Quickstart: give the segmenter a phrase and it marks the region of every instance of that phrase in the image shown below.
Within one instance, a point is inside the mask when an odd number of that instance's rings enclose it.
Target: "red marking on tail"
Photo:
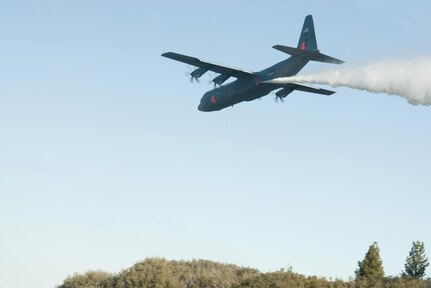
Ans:
[[[302,43],[300,47],[301,50],[305,50],[306,48],[305,43],[303,40]]]
[[[212,104],[216,104],[215,96],[212,96],[211,98],[211,102]]]

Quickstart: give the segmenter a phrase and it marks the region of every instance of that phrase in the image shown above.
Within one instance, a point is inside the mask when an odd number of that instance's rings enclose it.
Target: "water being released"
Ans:
[[[339,87],[343,86],[355,89],[363,90],[374,93],[382,93],[400,96],[406,99],[410,104],[417,105],[431,105],[431,56],[410,59],[387,60],[361,65],[347,65],[339,66],[334,69],[316,73],[273,79],[272,81],[279,84],[286,83],[296,83],[325,84],[334,87]]]

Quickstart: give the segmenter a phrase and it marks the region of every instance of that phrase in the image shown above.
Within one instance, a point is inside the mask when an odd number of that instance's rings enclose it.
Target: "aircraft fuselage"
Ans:
[[[264,96],[268,94],[272,91],[281,88],[282,86],[267,85],[261,82],[274,78],[294,76],[310,61],[308,60],[293,56],[268,68],[254,74],[248,78],[240,78],[234,81],[211,90],[205,93],[201,99],[198,109],[206,112],[217,111],[244,101],[251,101]]]

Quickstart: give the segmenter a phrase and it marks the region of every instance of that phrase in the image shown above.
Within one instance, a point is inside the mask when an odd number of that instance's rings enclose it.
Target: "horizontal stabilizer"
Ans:
[[[307,60],[316,61],[335,64],[340,64],[344,63],[344,61],[337,59],[321,53],[320,52],[319,50],[308,50],[291,47],[287,46],[279,45],[274,45],[273,48],[280,51],[288,54],[292,56],[302,58]]]

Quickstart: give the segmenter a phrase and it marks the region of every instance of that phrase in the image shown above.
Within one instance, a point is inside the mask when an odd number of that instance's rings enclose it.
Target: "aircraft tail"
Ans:
[[[317,44],[314,26],[312,15],[308,15],[307,17],[306,15],[299,39],[297,48],[302,50],[306,50],[313,51],[318,49]]]
[[[277,45],[273,46],[273,48],[296,57],[302,58],[307,60],[316,61],[335,64],[341,64],[345,62],[322,53],[318,50],[313,20],[312,16],[308,14],[305,18],[298,44],[297,48],[286,46],[281,45]]]

